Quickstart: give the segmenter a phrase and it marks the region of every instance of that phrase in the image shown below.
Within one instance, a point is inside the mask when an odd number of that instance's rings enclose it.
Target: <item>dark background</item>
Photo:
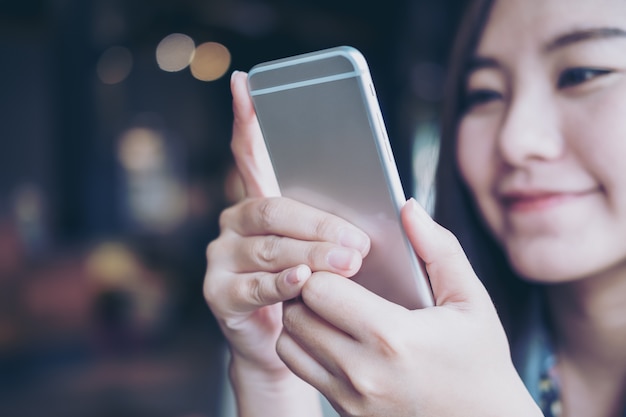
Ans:
[[[351,45],[361,50],[368,59],[406,190],[413,189],[412,153],[419,127],[437,122],[449,43],[462,8],[462,0],[393,0],[382,2],[347,0],[1,0],[0,5],[0,416],[218,416],[225,347],[216,325],[201,296],[206,244],[216,236],[219,211],[239,198],[229,150],[231,111],[228,78],[232,69],[247,70],[258,62],[340,45]],[[170,33],[185,33],[198,44],[217,41],[229,49],[232,59],[225,76],[209,83],[195,79],[189,69],[171,73],[160,69],[155,58],[156,46]],[[124,138],[143,132],[159,144],[160,168],[139,174],[124,165],[121,155]],[[105,83],[97,71],[111,47],[124,47],[133,60],[129,71],[116,83]]]

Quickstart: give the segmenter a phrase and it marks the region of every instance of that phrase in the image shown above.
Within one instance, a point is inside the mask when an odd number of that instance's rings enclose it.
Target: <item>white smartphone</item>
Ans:
[[[338,215],[364,230],[371,237],[371,250],[354,280],[370,290],[391,301],[411,309],[421,308],[434,305],[431,288],[423,265],[416,256],[400,223],[400,209],[405,201],[405,197],[366,60],[359,51],[351,47],[343,46],[268,62],[254,66],[249,72],[248,83],[251,96],[282,195]]]

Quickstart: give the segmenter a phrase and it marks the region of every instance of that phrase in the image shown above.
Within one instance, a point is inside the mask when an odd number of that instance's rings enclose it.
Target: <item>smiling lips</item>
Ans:
[[[556,192],[534,191],[513,192],[501,194],[500,198],[503,205],[509,210],[513,212],[528,212],[546,210],[570,201],[579,199],[592,193],[596,190],[591,191],[573,192]]]

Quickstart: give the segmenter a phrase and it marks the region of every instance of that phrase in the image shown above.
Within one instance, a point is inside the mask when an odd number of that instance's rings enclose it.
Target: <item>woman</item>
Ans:
[[[437,219],[459,237],[472,262],[471,266],[454,235],[436,223],[411,199],[402,210],[403,223],[412,245],[427,266],[437,307],[412,312],[381,299],[346,278],[355,273],[369,247],[367,236],[339,218],[279,197],[246,90],[244,74],[233,74],[234,122],[233,150],[250,198],[223,213],[221,236],[209,246],[205,295],[229,342],[232,354],[230,372],[241,415],[319,415],[315,386],[341,414],[377,416],[537,416],[544,415],[620,417],[626,415],[626,170],[621,160],[626,150],[626,6],[622,0],[502,0],[476,2],[468,15],[456,49],[439,169]],[[471,267],[475,267],[499,310],[511,343],[507,339],[491,298]]]

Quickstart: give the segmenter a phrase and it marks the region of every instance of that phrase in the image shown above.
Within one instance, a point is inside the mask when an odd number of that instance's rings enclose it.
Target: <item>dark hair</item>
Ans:
[[[452,50],[445,93],[446,99],[442,117],[440,153],[437,171],[435,217],[437,221],[456,235],[468,256],[477,274],[488,290],[495,304],[510,339],[514,339],[523,318],[521,312],[527,301],[532,285],[520,279],[512,270],[502,249],[494,240],[488,231],[476,207],[472,196],[461,177],[456,160],[456,139],[459,122],[463,114],[463,99],[468,65],[475,51],[495,0],[477,0],[470,3],[463,18]]]

